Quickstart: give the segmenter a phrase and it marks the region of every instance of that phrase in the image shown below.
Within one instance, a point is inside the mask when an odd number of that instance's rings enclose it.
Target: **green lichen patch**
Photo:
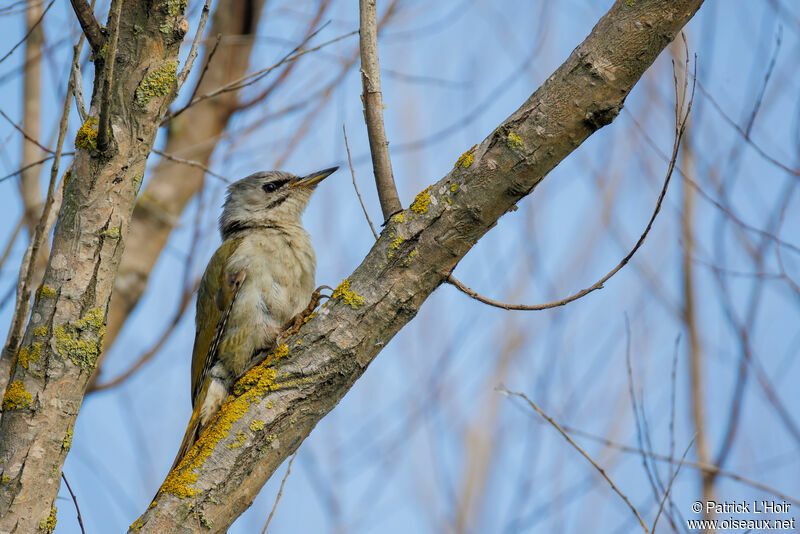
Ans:
[[[48,298],[52,297],[56,295],[56,291],[46,285],[43,285],[37,290],[39,298]]]
[[[417,249],[415,247],[403,261],[401,264],[404,267],[409,267],[418,253]]]
[[[121,230],[119,226],[114,226],[106,229],[102,234],[105,237],[112,239],[119,239],[121,235]]]
[[[176,80],[178,61],[171,61],[165,63],[157,69],[148,74],[142,81],[137,88],[135,92],[135,101],[140,107],[144,108],[154,97],[167,95],[172,89]]]
[[[174,23],[174,19],[178,16],[183,14],[187,6],[187,0],[168,0],[167,5],[167,16],[165,20],[159,28],[160,32],[167,34],[171,33]]]
[[[73,429],[69,428],[66,433],[62,443],[62,449],[67,452],[70,450],[73,438]]]
[[[507,137],[506,143],[509,148],[513,150],[520,150],[524,147],[524,143],[522,137],[512,131]]]
[[[33,331],[34,336],[46,337],[48,333],[48,330],[46,326],[42,326],[37,328]]]
[[[430,193],[432,186],[430,186],[419,193],[410,207],[411,210],[418,214],[423,214],[427,212],[430,202],[431,202]]]
[[[235,439],[230,443],[225,446],[229,449],[234,449],[242,446],[247,437],[246,434],[239,430]]]
[[[333,292],[330,299],[335,299],[340,298],[353,309],[357,309],[364,304],[365,300],[363,296],[359,296],[355,291],[350,289],[350,283],[348,278],[345,278]]]
[[[57,507],[53,506],[50,511],[48,517],[41,520],[39,524],[39,529],[47,534],[51,534],[54,532],[56,525],[56,521]]]
[[[97,150],[97,141],[98,131],[96,128],[98,124],[98,119],[94,117],[89,117],[79,129],[76,135],[75,142],[76,148],[82,148],[92,150]]]
[[[450,187],[450,191],[453,193],[457,192],[458,188],[458,186],[456,183],[452,183]]]
[[[402,212],[393,216],[393,222],[398,223],[403,223],[405,220],[405,214],[406,213]]]
[[[461,166],[464,168],[469,168],[474,161],[474,151],[477,146],[476,144],[458,158],[453,168]]]
[[[398,249],[402,244],[405,240],[405,236],[399,235],[392,241],[389,248],[389,252],[387,254],[387,258],[392,258]]]
[[[105,318],[103,312],[100,308],[93,308],[84,317],[76,321],[74,325],[69,324],[57,325],[53,326],[53,333],[56,340],[56,351],[62,356],[68,358],[77,366],[85,370],[92,370],[96,365],[97,359],[102,349],[102,344],[105,331]]]
[[[7,389],[2,402],[2,407],[4,411],[19,409],[24,408],[30,405],[32,401],[32,395],[25,388],[23,382],[18,380],[11,382]]]
[[[129,529],[130,531],[139,532],[144,525],[142,518],[140,516],[134,523],[130,525]]]
[[[259,432],[265,428],[266,424],[265,422],[257,419],[256,419],[251,422],[249,426],[251,431],[255,433],[255,432]]]

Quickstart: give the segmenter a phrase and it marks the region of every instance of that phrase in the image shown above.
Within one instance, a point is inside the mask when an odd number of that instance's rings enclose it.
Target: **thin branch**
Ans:
[[[8,242],[0,259],[0,271],[2,267],[7,259],[19,233],[24,225],[24,217],[20,217],[20,218]]]
[[[76,109],[83,124],[88,119],[88,115],[85,106],[82,83],[82,73],[81,73],[79,57],[75,57],[72,64],[71,74],[74,87],[73,93],[75,102]]]
[[[54,152],[41,144],[34,138],[27,133],[0,109],[0,115],[4,118],[18,131],[22,134],[25,139],[31,142],[37,146],[44,151],[50,154],[54,154]]]
[[[206,60],[202,70],[195,85],[192,93],[189,99],[190,103],[194,99],[199,88],[208,70],[210,63],[216,52],[222,38],[222,34],[218,33],[214,44],[209,52]]]
[[[70,485],[65,475],[62,470],[62,477],[73,501],[76,510],[78,523],[82,534],[85,534],[85,532],[81,514],[77,501],[76,497],[70,486]]]
[[[345,126],[343,124],[343,132],[346,149],[353,185],[364,214],[375,239],[377,241],[379,237],[369,216],[366,208],[358,189],[353,168],[349,146],[347,138]]]
[[[800,177],[800,170],[790,168],[765,152],[765,151],[751,139],[749,133],[740,126],[724,111],[720,105],[708,91],[703,86],[696,78],[694,80],[697,84],[698,90],[707,98],[714,108],[727,123],[764,159],[775,166],[794,176]]]
[[[159,150],[153,149],[152,152],[164,158],[177,163],[194,167],[201,169],[208,174],[219,179],[228,184],[232,183],[229,178],[216,173],[203,164],[199,162],[178,157],[168,153],[163,152]]]
[[[26,41],[31,34],[38,26],[42,21],[44,17],[47,12],[52,6],[55,0],[51,0],[51,1],[46,8],[42,13],[38,20],[30,27],[28,31],[22,39],[12,47],[13,48],[0,59],[0,64],[11,55],[22,43]]]
[[[359,0],[360,20],[360,42],[361,68],[363,92],[362,99],[376,186],[384,218],[387,221],[392,215],[402,210],[393,175],[383,119],[383,105],[380,78],[380,70],[377,43],[377,27],[376,0]]]
[[[696,435],[690,441],[686,448],[678,465],[672,477],[664,495],[660,503],[659,508],[650,531],[655,533],[658,520],[663,510],[664,504],[669,496],[674,483],[690,449],[695,440]]]
[[[159,351],[172,334],[183,316],[188,306],[192,301],[192,297],[199,283],[199,278],[193,285],[183,292],[178,309],[169,325],[164,331],[158,340],[148,351],[141,355],[131,367],[120,375],[106,382],[98,384],[91,384],[87,390],[87,394],[110,389],[119,385],[128,379],[154,357]]]
[[[576,442],[572,440],[566,432],[551,418],[546,414],[532,401],[523,393],[514,392],[504,389],[497,390],[506,395],[516,396],[525,400],[534,410],[560,433],[567,441],[571,445],[596,469],[609,484],[615,493],[617,493],[628,506],[638,520],[644,532],[649,534],[649,531],[642,518],[627,496],[621,492],[607,474],[604,469],[597,464]]]
[[[35,166],[40,165],[56,157],[51,155],[30,163],[22,167],[11,173],[4,176],[0,177],[0,183],[16,176],[28,169]],[[73,156],[74,152],[63,152],[60,156]]]
[[[190,107],[195,105],[203,101],[225,93],[238,90],[252,84],[261,79],[277,68],[286,63],[297,59],[302,56],[315,51],[358,33],[354,31],[330,40],[315,47],[297,52],[288,54],[278,62],[271,66],[233,81],[215,90],[195,98],[183,107],[167,115],[161,122],[162,126],[184,112]],[[306,42],[315,36],[322,28],[303,41]]]
[[[97,51],[101,50],[105,43],[106,39],[100,26],[94,16],[93,9],[86,0],[70,0],[74,11],[84,33],[93,51]]]
[[[761,483],[741,476],[733,472],[724,470],[715,465],[691,461],[683,461],[683,465],[704,472],[727,478],[775,496],[779,498],[800,506],[800,499],[794,498],[776,489]],[[588,439],[629,454],[644,455],[654,460],[671,464],[678,464],[678,460],[671,456],[659,454],[613,441],[565,424],[558,423],[567,433]]]
[[[188,77],[192,68],[194,62],[196,58],[199,44],[211,9],[209,8],[211,0],[206,0],[202,10],[197,32],[191,46],[191,48],[185,64],[177,78],[177,90],[179,90]]]
[[[691,95],[683,113],[679,116],[683,106],[676,100],[676,114],[677,120],[673,149],[665,179],[653,213],[644,231],[630,252],[606,275],[591,286],[563,299],[543,304],[533,305],[513,304],[497,301],[481,295],[462,283],[451,274],[447,277],[446,281],[461,291],[474,299],[491,306],[508,310],[537,311],[563,306],[581,298],[592,292],[603,288],[605,283],[626,265],[643,244],[651,229],[663,203],[675,166],[680,147],[694,99],[694,91],[695,85],[693,80]],[[687,80],[684,79],[684,95],[686,92]]]
[[[110,8],[110,27],[111,33],[105,57],[105,72],[103,78],[103,84],[98,125],[97,147],[101,151],[107,150],[112,137],[112,133],[110,129],[111,99],[111,88],[113,84],[114,72],[117,46],[119,34],[119,26],[122,2],[124,0],[112,0]]]
[[[21,340],[30,305],[31,286],[34,270],[35,260],[42,242],[47,233],[46,228],[54,200],[55,185],[58,174],[61,154],[68,125],[70,100],[72,99],[73,84],[71,78],[68,83],[59,128],[56,150],[53,161],[47,195],[42,213],[31,240],[27,262],[23,258],[23,264],[19,273],[25,272],[25,276],[21,278],[17,291],[16,306],[4,351],[0,357],[9,358],[16,353]],[[80,46],[75,46],[73,58],[79,54]]]
[[[282,494],[285,483],[290,473],[292,464],[294,460],[297,455],[297,451],[296,449],[289,461],[286,472],[281,482],[278,494],[274,503],[272,509],[264,526],[262,530],[261,534],[265,534],[270,523],[272,519],[277,506]]]

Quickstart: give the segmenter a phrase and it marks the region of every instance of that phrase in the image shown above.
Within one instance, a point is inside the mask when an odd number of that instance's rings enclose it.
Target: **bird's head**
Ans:
[[[300,177],[281,171],[268,171],[255,173],[230,185],[228,189],[227,196],[219,222],[220,231],[224,240],[241,231],[272,226],[282,226],[300,224],[302,215],[313,191],[319,182],[337,170],[337,166]]]

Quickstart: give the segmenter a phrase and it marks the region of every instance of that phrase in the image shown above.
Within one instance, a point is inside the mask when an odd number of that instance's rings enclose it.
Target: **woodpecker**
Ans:
[[[256,355],[275,349],[280,333],[306,311],[314,294],[316,257],[309,236],[302,224],[302,215],[316,186],[339,168],[333,167],[301,177],[279,171],[258,172],[230,185],[219,222],[219,228],[223,241],[210,260],[199,285],[196,308],[196,329],[191,368],[191,395],[193,411],[174,465],[187,453],[230,392],[236,380],[259,361]]]

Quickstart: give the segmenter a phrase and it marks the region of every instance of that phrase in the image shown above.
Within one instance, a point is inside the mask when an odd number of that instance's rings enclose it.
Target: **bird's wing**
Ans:
[[[243,279],[243,272],[232,279],[226,279],[226,267],[228,260],[243,239],[230,239],[222,243],[209,262],[198,289],[196,317],[196,332],[192,358],[191,375],[192,406],[196,408],[203,404],[200,399],[204,384],[216,357],[216,349],[223,335],[230,309],[234,301],[235,295]]]

